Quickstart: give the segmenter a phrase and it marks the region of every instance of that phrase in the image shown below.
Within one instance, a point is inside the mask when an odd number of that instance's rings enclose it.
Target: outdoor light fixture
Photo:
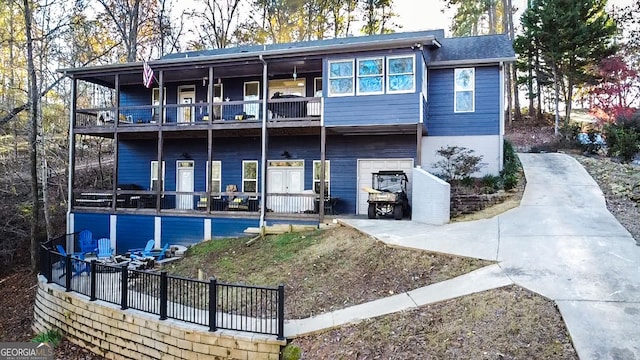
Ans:
[[[293,74],[292,75],[294,80],[298,79],[297,78],[297,71],[296,71],[297,69],[295,65],[294,66]]]
[[[208,79],[208,77],[203,77],[202,81],[202,85],[203,87],[206,86],[206,82]]]
[[[291,156],[289,152],[288,151],[284,151],[281,155],[283,158],[287,159],[291,159]]]

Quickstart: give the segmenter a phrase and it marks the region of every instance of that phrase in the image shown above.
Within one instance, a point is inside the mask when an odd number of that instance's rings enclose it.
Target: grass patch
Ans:
[[[244,244],[247,239],[227,239],[210,241],[191,247],[183,259],[167,268],[170,273],[185,276],[196,277],[199,268],[208,277],[213,276],[224,282],[271,286],[285,283],[285,306],[287,318],[302,318],[374,300],[421,287],[455,277],[490,264],[489,261],[445,255],[418,250],[391,248],[356,230],[344,226],[328,230],[267,236],[248,247]]]

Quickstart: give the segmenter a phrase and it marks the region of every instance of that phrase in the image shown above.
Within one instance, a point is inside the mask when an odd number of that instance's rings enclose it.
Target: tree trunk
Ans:
[[[569,77],[567,86],[566,90],[565,109],[565,114],[564,125],[565,127],[569,125],[571,115],[572,107],[572,101],[574,84],[573,83],[572,77]]]
[[[556,64],[552,64],[552,68],[554,80],[554,95],[555,115],[555,119],[554,132],[555,136],[558,136],[559,132],[559,101],[560,93],[558,81],[557,68]]]
[[[521,120],[522,117],[521,112],[519,100],[518,82],[517,75],[517,70],[515,66],[511,66],[511,74],[512,78],[511,82],[513,90],[513,97],[514,103],[513,107],[514,113],[513,117],[517,120]],[[507,19],[508,28],[509,36],[512,41],[515,37],[513,21],[513,13],[512,0],[507,0],[507,9],[502,9]]]
[[[511,74],[510,67],[516,65],[509,64],[505,64],[503,71],[504,77],[506,81],[506,84],[504,84],[507,95],[507,107],[506,111],[508,122],[511,126],[512,122],[512,116],[513,98],[511,82]],[[509,34],[509,18],[507,14],[508,9],[510,9],[508,6],[508,0],[501,0],[502,2],[503,9],[502,24],[504,33]],[[501,111],[505,111],[503,108]]]
[[[37,87],[37,81],[33,55],[32,20],[32,16],[30,0],[23,0],[24,8],[24,14],[27,51],[27,62],[29,82],[29,88],[28,92],[30,115],[30,131],[29,133],[30,157],[32,204],[30,224],[30,232],[31,238],[30,253],[31,270],[36,271],[38,263],[38,249],[39,243],[38,239],[40,206],[37,162],[38,156],[37,152],[38,110],[39,93]]]

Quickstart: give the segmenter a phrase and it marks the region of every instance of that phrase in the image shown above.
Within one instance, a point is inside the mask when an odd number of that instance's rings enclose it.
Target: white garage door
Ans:
[[[367,214],[368,205],[367,202],[368,194],[362,189],[365,187],[371,187],[372,183],[372,174],[382,170],[401,170],[405,172],[409,178],[408,191],[408,196],[411,200],[411,194],[413,159],[358,159],[358,199],[357,214]]]

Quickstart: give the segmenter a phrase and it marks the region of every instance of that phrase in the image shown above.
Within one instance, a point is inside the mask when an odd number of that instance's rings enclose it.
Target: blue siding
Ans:
[[[334,97],[325,97],[324,122],[327,127],[339,126],[366,125],[411,124],[417,124],[419,121],[420,102],[418,93],[409,93],[405,94],[374,95],[362,96]]]
[[[102,213],[101,214],[83,213],[74,213],[74,232],[79,232],[83,230],[90,230],[92,233],[94,239],[105,238],[110,238],[110,215]]]
[[[154,238],[154,216],[134,215],[118,215],[116,226],[116,253],[121,254],[125,253],[128,249],[137,248],[144,248],[148,240]]]
[[[245,236],[244,230],[250,227],[259,227],[259,220],[257,219],[219,218],[212,218],[212,237],[234,237]]]
[[[429,70],[429,116],[427,122],[427,127],[431,136],[488,135],[499,135],[500,127],[500,84],[499,69],[496,65],[489,67],[475,67],[475,113],[454,113],[454,69],[447,69]]]
[[[162,228],[161,235],[161,240],[163,247],[167,242],[173,244],[177,244],[186,246],[200,242],[204,240],[204,218],[184,217],[166,217],[166,216],[161,219]]]

